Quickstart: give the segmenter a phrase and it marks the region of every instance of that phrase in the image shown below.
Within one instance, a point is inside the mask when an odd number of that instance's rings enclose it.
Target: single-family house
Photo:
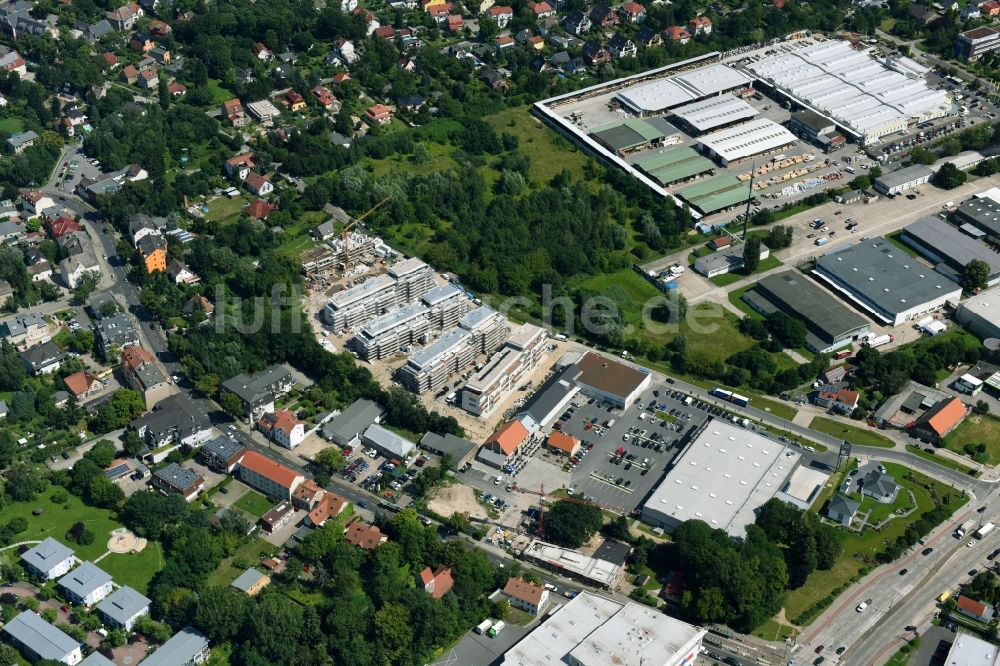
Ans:
[[[114,30],[121,31],[127,31],[132,29],[138,19],[144,16],[144,11],[136,2],[128,2],[120,7],[106,13],[106,18]]]
[[[663,44],[663,38],[660,33],[648,27],[643,26],[635,33],[635,41],[647,48],[659,46]]]
[[[819,406],[838,412],[845,414],[851,414],[856,409],[859,402],[860,396],[858,392],[844,388],[840,389],[835,389],[831,387],[822,387],[817,393],[815,399],[815,403]]]
[[[573,8],[563,20],[562,24],[564,29],[569,33],[578,37],[582,36],[591,30],[592,24],[590,17],[579,9]]]
[[[242,104],[239,99],[233,98],[222,103],[222,111],[223,117],[229,121],[233,126],[238,128],[246,125],[250,121],[247,117]]]
[[[992,619],[994,615],[994,609],[990,604],[978,601],[964,595],[959,595],[956,601],[956,610],[960,613],[975,620],[988,624]]]
[[[33,376],[37,376],[56,372],[65,358],[65,355],[54,342],[44,342],[44,343],[31,347],[20,353],[21,362],[25,369]]]
[[[595,27],[600,28],[607,28],[617,26],[619,22],[619,16],[612,8],[606,5],[601,4],[596,6],[591,10],[590,15],[591,24]]]
[[[898,494],[899,486],[891,476],[876,469],[873,469],[863,478],[862,489],[863,494],[882,503],[889,504],[894,502]]]
[[[241,460],[246,450],[242,445],[232,438],[225,436],[220,436],[206,442],[199,451],[199,457],[210,469],[227,474],[232,473]]]
[[[710,35],[712,32],[712,20],[706,16],[700,16],[689,20],[689,27],[692,34],[696,36],[703,35]]]
[[[440,599],[452,589],[454,582],[452,575],[452,567],[447,567],[439,566],[436,570],[432,570],[428,567],[421,571],[418,577],[418,585],[434,599]]]
[[[524,611],[535,617],[539,615],[549,596],[549,591],[542,585],[527,581],[520,577],[512,577],[507,582],[503,591],[511,607]]]
[[[292,449],[300,444],[305,436],[305,424],[297,419],[290,410],[278,410],[263,414],[257,421],[257,427],[267,438],[288,449]]]
[[[226,160],[224,167],[227,175],[240,181],[245,181],[256,165],[253,153],[244,153],[234,156]]]
[[[609,42],[608,50],[614,58],[636,57],[637,53],[637,46],[633,41],[620,34],[615,34]]]
[[[380,544],[385,542],[388,538],[377,526],[367,524],[359,520],[348,526],[345,532],[345,540],[350,543],[365,550],[373,550]]]
[[[623,21],[631,23],[641,23],[645,20],[646,14],[646,10],[644,6],[635,2],[625,2],[619,7],[618,11],[619,15]]]
[[[968,409],[958,396],[954,396],[940,401],[917,418],[910,428],[910,432],[921,439],[930,442],[938,442],[960,425],[967,415]]]
[[[271,581],[270,577],[252,567],[247,569],[236,578],[230,585],[236,589],[249,596],[254,596],[266,587]]]
[[[370,125],[383,126],[392,123],[392,115],[390,107],[380,104],[376,104],[371,106],[365,111],[364,118]]]
[[[252,50],[259,61],[266,62],[271,60],[275,57],[272,51],[260,42],[256,42]]]
[[[529,8],[537,19],[543,19],[556,16],[556,11],[549,2],[542,0],[539,2],[529,3]]]
[[[103,388],[103,384],[100,378],[94,373],[89,370],[82,370],[62,378],[63,381],[70,393],[78,400],[82,401],[96,394]]]
[[[826,517],[839,524],[845,526],[849,526],[854,518],[860,506],[860,502],[853,498],[840,494],[835,494],[830,500],[826,509]]]
[[[244,181],[245,185],[250,192],[259,197],[267,196],[274,191],[274,186],[270,180],[270,175],[264,175],[254,172],[250,172]]]
[[[584,46],[582,52],[583,57],[589,66],[596,67],[609,61],[611,57],[610,52],[603,45],[596,41],[590,40]]]

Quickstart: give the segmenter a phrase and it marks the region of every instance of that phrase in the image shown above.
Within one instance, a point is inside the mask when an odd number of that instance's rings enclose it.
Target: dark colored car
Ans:
[[[907,574],[908,573],[908,569],[904,568],[899,571],[899,575],[902,576]]]
[[[837,648],[836,653],[837,655],[841,655],[846,651],[846,647],[844,646],[840,646],[842,647]]]
[[[926,556],[932,553],[934,549],[930,547],[923,549],[922,554],[924,556]]]
[[[816,652],[818,654],[822,652],[825,647],[825,645],[820,645],[815,649],[815,654]]]
[[[905,627],[905,631],[911,632],[915,632],[917,629],[917,627],[913,625],[909,625]]]

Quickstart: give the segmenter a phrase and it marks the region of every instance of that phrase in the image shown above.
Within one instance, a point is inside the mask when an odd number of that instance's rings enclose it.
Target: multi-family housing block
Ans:
[[[491,412],[509,392],[516,388],[530,372],[536,368],[544,351],[544,345],[547,335],[546,330],[526,322],[513,331],[504,348],[489,361],[485,366],[469,379],[462,390],[461,405],[463,409],[477,415],[482,415]]]

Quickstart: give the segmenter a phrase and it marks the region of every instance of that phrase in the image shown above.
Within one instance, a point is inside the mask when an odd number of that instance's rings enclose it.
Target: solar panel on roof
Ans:
[[[106,477],[112,478],[123,475],[128,471],[129,467],[127,463],[123,463],[116,466],[105,471]]]

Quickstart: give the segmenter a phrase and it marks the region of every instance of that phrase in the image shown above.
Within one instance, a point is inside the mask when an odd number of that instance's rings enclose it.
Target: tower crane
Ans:
[[[376,211],[384,204],[389,201],[391,197],[385,197],[374,206],[358,217],[345,224],[342,231],[342,238],[343,254],[342,259],[343,271],[346,273],[351,266],[349,239],[349,232],[360,222]]]
[[[539,506],[538,537],[544,537],[544,502],[547,495],[544,489],[544,484],[540,485],[540,490],[527,489],[519,487],[514,482],[513,490],[517,492],[539,496]],[[612,507],[603,506],[597,503],[570,496],[556,498],[560,501],[589,506],[594,506],[614,511]]]

